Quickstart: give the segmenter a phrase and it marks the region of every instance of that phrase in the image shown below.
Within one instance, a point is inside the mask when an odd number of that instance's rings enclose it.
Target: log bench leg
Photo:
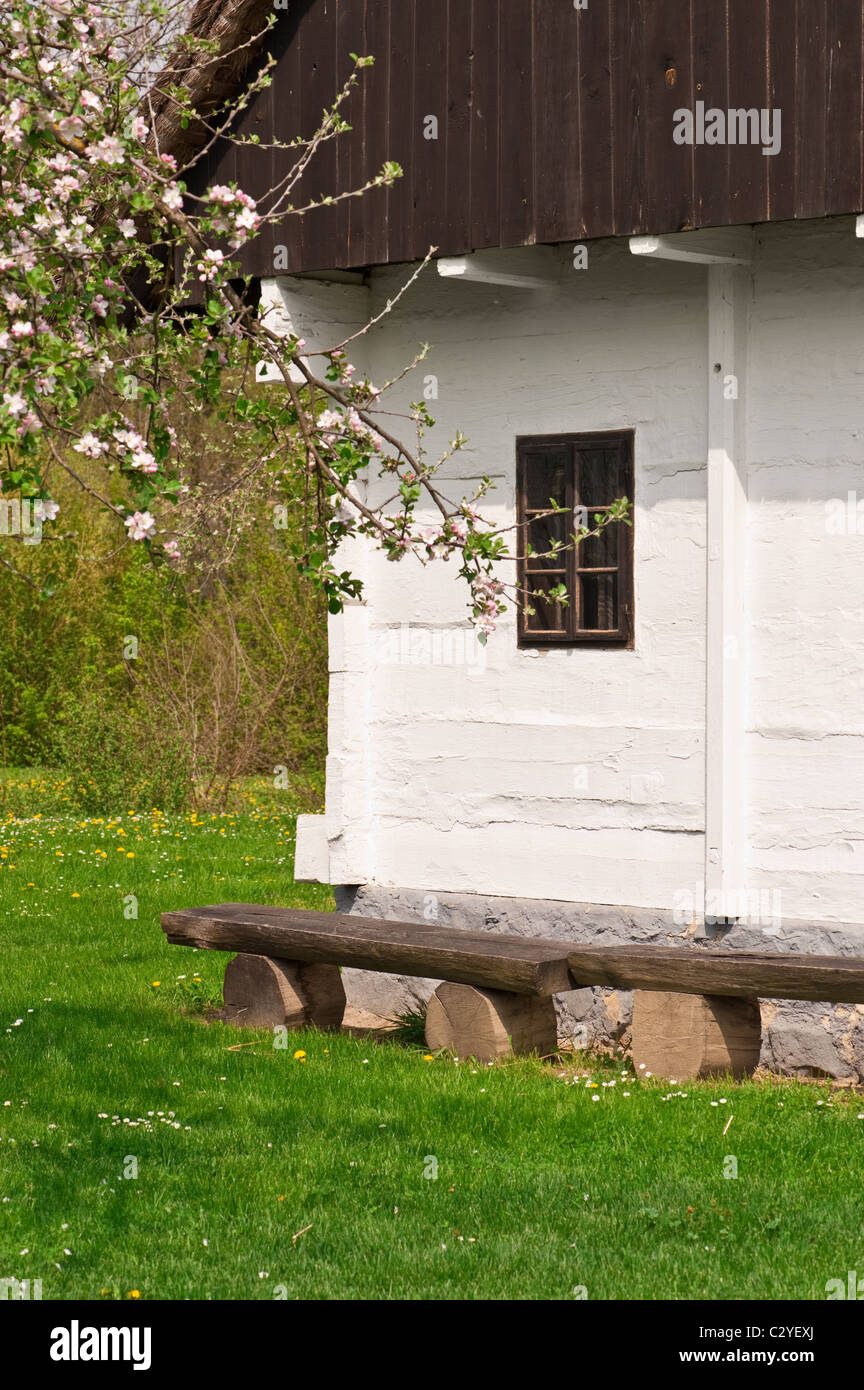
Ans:
[[[536,1052],[545,1056],[557,1050],[557,1027],[554,1003],[551,997],[538,997],[444,982],[429,1000],[426,1017],[426,1042],[430,1049],[449,1048],[460,1058],[470,1056],[484,1062],[513,1053],[522,1054]]]
[[[731,1073],[735,1077],[750,1076],[758,1064],[761,1046],[761,1017],[758,1001],[753,999],[635,990],[633,1003],[632,1054],[634,1065],[659,1076],[678,1080],[695,1079]]]
[[[250,954],[239,954],[226,967],[223,990],[226,1020],[240,1027],[271,1028],[282,1025],[290,1030],[299,1030],[311,1026],[323,1029],[338,1029],[341,1025],[346,1004],[346,998],[338,966],[326,964],[308,964]]]

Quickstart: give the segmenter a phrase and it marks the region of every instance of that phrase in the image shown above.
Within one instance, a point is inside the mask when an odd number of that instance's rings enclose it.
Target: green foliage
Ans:
[[[61,495],[66,524],[77,539],[26,546],[7,539],[16,566],[30,584],[0,566],[0,766],[48,766],[70,781],[62,795],[86,813],[134,807],[229,804],[238,779],[284,767],[292,787],[310,797],[325,751],[327,682],[325,600],[291,565],[288,551],[294,533],[250,524],[225,574],[184,577],[153,568],[143,547],[128,545],[113,555],[108,523],[94,529],[71,488]],[[91,558],[80,558],[80,536],[84,535]],[[55,596],[42,597],[49,579]]]
[[[415,1010],[409,1010],[396,1016],[396,1027],[388,1034],[392,1039],[403,1045],[421,1046],[425,1048],[426,1011],[425,1007]]]
[[[149,728],[145,713],[130,700],[112,699],[104,692],[82,694],[66,700],[55,737],[58,760],[68,777],[71,803],[86,814],[95,815],[112,807],[122,807],[128,811],[144,811],[155,807],[167,811],[181,810],[192,798],[192,778],[188,747],[174,730],[156,732]]]

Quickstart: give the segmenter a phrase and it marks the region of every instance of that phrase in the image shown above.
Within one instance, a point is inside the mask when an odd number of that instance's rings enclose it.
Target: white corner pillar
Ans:
[[[295,856],[296,881],[352,885],[368,882],[372,874],[372,860],[369,702],[371,665],[366,600],[347,600],[343,612],[329,618],[328,755],[326,765],[326,808],[324,814],[298,817]],[[262,281],[261,312],[272,331],[305,339],[304,358],[316,375],[322,376],[325,364],[320,356],[362,330],[369,323],[371,295],[363,276],[344,272],[303,277],[276,275]],[[345,542],[335,558],[338,567],[365,581],[368,568],[369,545],[361,538]],[[362,374],[368,369],[368,337],[358,335],[345,351]],[[258,378],[279,388],[284,384],[280,373],[265,365]],[[303,374],[292,368],[294,380],[305,381]]]
[[[365,597],[346,600],[343,611],[328,618],[329,675],[325,813],[298,817],[295,854],[295,881],[350,886],[369,883],[373,879],[374,855],[370,721],[371,678],[374,653],[370,650],[369,613]],[[342,543],[337,556],[338,565],[366,583],[368,575],[368,543],[361,537]]]
[[[342,613],[330,617],[328,626],[330,661],[328,713],[328,755],[326,763],[326,827],[329,863],[329,883],[336,885],[358,885],[370,882],[374,875],[374,844],[372,814],[371,688],[373,654],[370,648],[369,612],[365,591],[363,599],[347,600]],[[337,563],[364,582],[364,591],[368,578],[369,542],[360,537],[342,544]]]
[[[745,884],[746,805],[745,800],[746,657],[747,645],[746,615],[747,515],[745,414],[746,410],[747,330],[750,277],[746,267],[712,264],[708,270],[708,411],[707,496],[705,886],[705,918],[715,920],[735,917]]]
[[[374,841],[372,825],[371,739],[369,735],[372,654],[369,650],[369,616],[366,598],[346,600],[342,613],[331,614],[328,621],[329,676],[325,808],[323,816],[297,816],[297,839],[294,851],[294,877],[298,883],[327,883],[349,885],[369,883],[374,872]],[[365,582],[368,569],[368,543],[359,537],[341,544],[338,555],[338,565]]]

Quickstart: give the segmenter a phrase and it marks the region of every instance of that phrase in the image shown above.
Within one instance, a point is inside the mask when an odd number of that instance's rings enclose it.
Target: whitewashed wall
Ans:
[[[827,528],[831,498],[846,501],[849,491],[864,499],[864,242],[855,240],[853,218],[801,227],[777,226],[764,235],[757,268],[751,342],[749,444],[751,694],[747,749],[749,777],[749,870],[752,884],[780,892],[785,916],[825,921],[864,921],[864,506],[858,524],[861,534],[834,535]]]
[[[428,340],[431,354],[401,395],[404,404],[420,396],[428,375],[437,377],[435,446],[462,429],[471,446],[446,469],[452,495],[461,496],[483,472],[497,480],[488,511],[513,519],[516,435],[628,428],[636,429],[636,649],[517,651],[512,614],[482,652],[469,634],[464,590],[448,567],[362,556],[368,599],[332,621],[330,750],[326,821],[308,817],[298,835],[298,872],[337,883],[667,909],[704,877],[705,493],[707,358],[706,269],[679,263],[647,263],[630,255],[626,241],[592,244],[588,270],[575,271],[567,250],[516,252],[525,275],[551,257],[558,262],[548,292],[444,281],[431,270],[357,356],[377,383],[394,374]],[[864,921],[864,643],[864,535],[827,535],[825,502],[864,484],[864,244],[855,241],[851,219],[760,232],[754,265],[748,402],[750,712],[746,731],[748,887],[781,892],[783,918]],[[391,269],[373,274],[367,308],[378,310],[409,272]],[[315,295],[342,292],[307,283],[300,289],[311,322]],[[281,287],[292,303],[297,283]]]

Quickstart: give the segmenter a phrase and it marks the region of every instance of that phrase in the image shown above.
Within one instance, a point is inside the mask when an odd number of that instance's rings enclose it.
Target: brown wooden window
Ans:
[[[567,588],[568,604],[540,597],[527,600],[535,612],[519,614],[519,645],[525,647],[559,645],[632,646],[634,613],[632,524],[611,522],[594,536],[556,556],[537,558],[550,550],[554,540],[566,544],[583,517],[585,526],[595,527],[595,517],[623,496],[633,501],[633,432],[561,435],[518,438],[517,443],[517,509],[519,525],[519,583],[523,591],[550,591],[563,583]],[[551,501],[567,511],[547,516]],[[525,554],[528,547],[536,554]]]

